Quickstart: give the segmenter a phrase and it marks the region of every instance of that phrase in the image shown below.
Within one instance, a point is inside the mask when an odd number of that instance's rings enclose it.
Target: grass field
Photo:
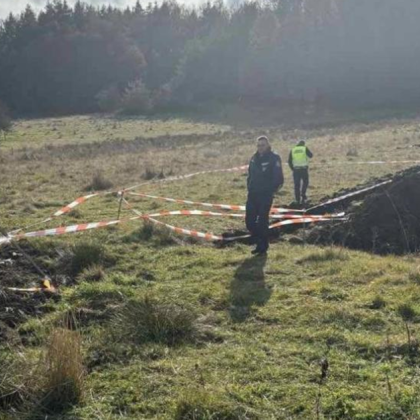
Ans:
[[[12,307],[0,320],[0,419],[173,419],[177,420],[302,419],[414,420],[420,418],[419,384],[420,260],[416,255],[381,257],[334,247],[323,248],[307,245],[294,245],[284,240],[272,245],[268,259],[252,258],[246,245],[238,244],[223,248],[177,236],[137,221],[106,230],[20,242],[36,261],[59,284],[59,298],[42,300],[40,316],[23,318],[11,329],[7,317],[14,315]],[[387,160],[417,160],[420,143],[420,119],[393,120],[371,123],[351,123],[329,128],[287,130],[275,125],[255,128],[178,119],[120,120],[98,116],[19,121],[0,149],[0,226],[8,231],[35,223],[102,182],[112,190],[144,182],[153,175],[164,177],[246,164],[255,148],[255,137],[266,133],[283,159],[286,182],[275,203],[287,206],[292,200],[292,184],[287,162],[288,151],[298,138],[304,138],[314,154],[310,195],[314,203],[335,192],[405,168],[410,164],[364,165],[356,162]],[[175,198],[242,205],[246,200],[245,176],[240,173],[202,175],[182,181],[148,185],[138,191]],[[64,218],[48,223],[48,227],[117,218],[118,200],[112,195],[88,201]],[[241,220],[174,217],[162,219],[177,226],[220,233],[232,228],[243,228]],[[175,205],[130,197],[129,202],[140,211],[181,208]],[[19,298],[30,300],[37,297],[13,294],[1,288],[2,284],[10,285],[10,278],[0,272],[0,303],[5,306]],[[16,277],[19,287],[32,287],[42,277],[25,269]],[[133,215],[125,207],[122,216]]]

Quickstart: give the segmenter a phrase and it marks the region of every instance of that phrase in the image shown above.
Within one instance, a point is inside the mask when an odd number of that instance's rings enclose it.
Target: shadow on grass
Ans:
[[[257,256],[246,259],[237,269],[230,285],[230,317],[235,322],[244,322],[248,317],[252,315],[253,310],[253,306],[262,306],[266,304],[271,295],[271,289],[265,283],[265,277],[264,270],[267,258],[266,256]]]
[[[74,407],[70,407],[62,410],[53,411],[49,410],[45,407],[41,406],[37,406],[25,415],[21,413],[22,417],[18,417],[19,419],[26,420],[43,420],[47,419],[56,420],[82,420],[78,415],[73,414]]]

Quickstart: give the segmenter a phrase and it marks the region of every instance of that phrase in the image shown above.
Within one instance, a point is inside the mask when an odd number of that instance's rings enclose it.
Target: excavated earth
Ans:
[[[345,246],[354,249],[363,250],[379,254],[401,254],[417,252],[420,248],[420,167],[416,166],[384,179],[376,180],[370,184],[379,183],[391,178],[392,183],[366,193],[365,197],[357,196],[330,206],[316,208],[313,213],[318,213],[344,210],[348,217],[348,221],[321,225],[312,228],[306,238],[307,242],[317,244],[335,244]],[[363,188],[370,185],[365,185],[358,188]],[[347,193],[343,191],[339,195]]]

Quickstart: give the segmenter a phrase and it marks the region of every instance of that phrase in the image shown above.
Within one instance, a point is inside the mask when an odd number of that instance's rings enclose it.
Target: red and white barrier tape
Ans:
[[[163,211],[152,214],[142,214],[134,210],[137,215],[131,218],[97,222],[67,226],[18,234],[13,234],[13,232],[6,237],[0,237],[0,245],[14,240],[18,240],[23,238],[59,235],[69,233],[73,233],[115,225],[138,219],[146,219],[156,224],[165,226],[176,233],[202,238],[208,240],[225,240],[230,241],[248,237],[249,235],[231,238],[226,238],[208,233],[199,232],[194,230],[189,230],[166,224],[155,219],[156,217],[181,215],[188,216],[196,215],[214,217],[227,217],[244,218],[244,214],[217,213],[208,211],[192,210]],[[344,213],[325,215],[314,215],[314,216],[295,214],[297,212],[305,212],[305,210],[299,210],[280,208],[272,208],[272,217],[278,219],[286,219],[270,226],[270,229],[293,224],[301,224],[335,220],[345,220]],[[170,202],[204,206],[227,210],[244,211],[246,207],[233,205],[205,203],[162,197],[139,193],[130,193],[131,195],[154,199],[164,200]],[[94,197],[101,195],[111,194],[111,192],[104,193],[95,193],[80,197],[75,200],[54,213],[46,222],[69,212],[79,205]],[[348,198],[380,187],[389,184],[393,180],[390,180],[338,197],[331,199],[326,202],[308,209],[310,210],[321,207],[344,200]],[[204,171],[177,177],[169,178],[167,180],[183,179],[200,174],[220,172],[231,172],[246,169],[247,166],[233,168],[220,170]],[[134,186],[124,190],[125,192],[138,187]],[[130,204],[122,197],[123,201]]]
[[[194,210],[176,210],[174,211],[163,211],[152,214],[148,214],[143,216],[153,217],[170,216],[175,216],[179,215],[184,216],[199,216],[216,217],[239,218],[245,218],[245,214],[227,213],[220,213],[208,211]]]
[[[141,193],[137,193],[131,192],[130,195],[157,200],[180,204],[195,205],[206,207],[221,209],[225,210],[242,211],[246,211],[246,206],[244,205],[217,204],[212,203],[189,201],[191,200],[184,200],[158,196]],[[277,208],[273,207],[270,212],[275,214],[280,213],[302,213],[305,211],[299,209],[281,208]]]
[[[215,235],[211,233],[205,233],[181,228],[155,220],[156,215],[142,215],[142,213],[133,208],[131,204],[127,200],[123,198],[123,200],[128,207],[139,217],[143,217],[158,225],[164,226],[173,231],[179,234],[201,238],[213,241],[232,241],[249,238],[250,234],[232,237],[227,237]],[[312,216],[295,216],[298,218],[291,220],[287,220],[275,223],[270,226],[269,229],[277,228],[288,225],[295,224],[303,224],[335,220],[345,220],[345,213],[333,214],[335,215],[321,216],[316,215]],[[277,216],[278,218],[283,216]]]
[[[306,211],[310,211],[314,209],[319,208],[338,202],[346,200],[346,199],[351,197],[356,196],[365,192],[376,189],[382,186],[387,185],[393,182],[393,180],[387,180],[389,181],[382,182],[366,188],[349,193],[339,197],[333,198],[325,202],[312,207],[306,210]]]
[[[208,241],[218,241],[223,240],[222,236],[215,235],[211,233],[205,233],[194,230],[191,230],[178,227],[168,224],[162,222],[150,217],[144,217],[148,220],[157,225],[163,226],[176,233],[181,235],[204,239]]]
[[[52,217],[58,217],[71,211],[76,207],[81,204],[85,202],[91,198],[96,197],[100,195],[99,193],[95,193],[80,197],[75,200],[54,213]]]
[[[122,223],[124,222],[120,219],[116,220],[108,221],[95,222],[83,224],[79,224],[48,229],[31,232],[23,233],[14,236],[10,236],[8,240],[18,240],[24,238],[35,237],[52,236],[71,233],[75,233],[83,231],[105,227]]]
[[[72,225],[18,234],[0,238],[0,244],[25,238],[51,236],[74,233],[111,226],[141,219],[146,219],[151,221],[156,224],[163,225],[178,233],[206,239],[213,238],[210,240],[226,240],[222,237],[208,233],[204,233],[194,230],[190,230],[177,227],[154,220],[158,217],[169,216],[194,216],[244,218],[244,214],[219,213],[207,211],[189,210],[163,211],[151,214],[143,214],[135,210],[136,216],[129,218]],[[304,223],[312,223],[321,221],[344,220],[344,212],[339,214],[307,216],[293,215],[274,215],[273,218],[284,218],[288,217],[288,219],[274,224],[272,228],[286,225]],[[233,240],[231,237],[227,240]],[[127,204],[129,203],[124,199]]]
[[[55,218],[59,217],[69,212],[81,204],[92,198],[100,196],[104,196],[112,194],[120,193],[123,191],[128,191],[147,185],[157,183],[161,183],[185,179],[187,179],[197,175],[224,172],[233,172],[245,170],[249,167],[246,165],[231,168],[202,171],[184,175],[149,181],[129,187],[121,191],[109,191],[98,193],[94,193],[79,197],[70,203],[58,210],[49,217],[43,220],[13,231],[9,234],[17,234],[17,233],[30,228],[36,226],[50,222]],[[0,245],[8,239],[0,237]]]

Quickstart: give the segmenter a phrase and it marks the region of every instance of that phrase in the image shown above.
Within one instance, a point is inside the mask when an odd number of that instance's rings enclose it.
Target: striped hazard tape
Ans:
[[[142,213],[133,208],[131,204],[125,199],[123,199],[126,205],[138,216],[149,220],[153,223],[163,226],[176,233],[186,236],[191,236],[212,241],[232,241],[249,238],[252,235],[248,234],[239,236],[229,237],[215,235],[211,233],[205,233],[194,230],[189,230],[164,223],[153,218],[166,213],[165,215],[176,213],[177,212],[161,212],[154,215],[142,215]],[[316,215],[312,216],[299,216],[295,215],[296,219],[286,220],[272,224],[269,229],[279,228],[283,226],[295,224],[304,224],[329,221],[334,220],[346,220],[344,212],[339,214],[319,216]],[[204,213],[210,213],[197,211],[197,210],[193,212]],[[282,215],[277,217],[282,217]]]
[[[393,182],[393,180],[388,180],[383,182],[382,182],[366,188],[349,193],[339,197],[333,198],[325,202],[312,207],[306,210],[306,211],[310,211],[315,209],[324,207],[331,204],[346,200],[347,199],[364,193],[378,188],[389,184]]]
[[[246,170],[249,166],[241,166],[225,169],[220,169],[197,172],[189,174],[154,180],[126,188],[121,191],[113,191],[101,193],[95,193],[84,196],[82,196],[55,212],[52,217],[58,217],[69,212],[81,204],[94,197],[111,194],[120,193],[123,191],[130,191],[144,185],[149,185],[155,183],[166,182],[185,179],[190,178],[194,176],[205,174],[223,172],[232,172]],[[50,218],[48,221],[52,220]]]
[[[167,216],[200,216],[213,217],[244,218],[245,214],[218,213],[209,211],[191,210],[162,211],[151,214],[143,214],[134,209],[136,216],[130,218],[96,222],[86,223],[28,232],[1,238],[0,243],[4,243],[25,238],[52,236],[74,233],[107,227],[132,221],[142,219],[150,220],[154,223],[165,226],[177,233],[206,239],[207,240],[226,240],[221,236],[199,232],[195,230],[190,230],[178,227],[155,220],[155,218]],[[288,217],[289,219],[276,223],[270,227],[272,228],[293,224],[306,223],[314,223],[323,221],[340,220],[344,220],[344,213],[330,215],[314,216],[286,215],[274,215],[273,218],[284,218]],[[229,240],[234,240],[230,237]]]
[[[143,216],[151,217],[172,216],[182,215],[180,216],[199,216],[216,217],[239,218],[245,218],[245,214],[225,213],[220,213],[208,211],[194,210],[177,210],[173,211],[163,211],[152,214],[146,215]]]
[[[204,202],[198,202],[194,201],[177,199],[146,194],[144,193],[138,193],[130,192],[129,195],[135,196],[157,200],[180,204],[195,205],[226,210],[241,211],[246,211],[246,205],[217,204]],[[299,209],[281,208],[277,208],[273,207],[271,210],[271,213],[302,213],[305,211]]]
[[[149,198],[154,200],[158,200],[175,203],[179,204],[196,205],[206,207],[221,209],[228,210],[241,211],[245,211],[245,206],[240,205],[217,204],[202,202],[197,202],[188,200],[184,200],[171,198],[152,195],[141,193],[137,193],[131,192],[130,195],[145,198]]]
[[[242,171],[247,170],[248,166],[245,165],[236,167],[224,169],[218,169],[203,171],[161,179],[149,181],[126,188],[120,191],[109,191],[98,193],[94,193],[79,197],[73,201],[58,210],[46,219],[16,230],[9,233],[13,234],[17,234],[17,233],[35,226],[47,223],[58,217],[68,213],[80,205],[92,198],[114,194],[120,194],[125,191],[128,191],[144,186],[157,183],[162,183],[179,180],[187,179],[198,175],[214,173],[233,172]],[[0,237],[0,245],[5,242],[7,242],[7,238]]]
[[[55,218],[57,218],[71,211],[79,205],[94,197],[102,195],[98,193],[94,193],[88,195],[79,197],[72,202],[61,208],[54,213],[49,217],[39,222],[34,223],[23,228],[18,229],[9,233],[12,235],[35,226],[47,223],[51,221]],[[1,237],[0,239],[0,245],[1,243]]]
[[[163,226],[176,233],[181,235],[204,239],[208,241],[217,241],[224,240],[222,236],[215,235],[211,233],[205,233],[194,230],[191,230],[174,226],[169,224],[164,223],[153,218],[147,216],[146,219],[153,223],[157,225]]]
[[[158,225],[165,226],[176,233],[216,241],[231,241],[237,239],[249,237],[249,235],[230,238],[183,228],[164,223],[155,219],[164,216],[195,216],[241,218],[245,217],[245,213],[225,213],[197,210],[184,210],[162,211],[151,214],[143,214],[135,210],[136,216],[130,218],[79,224],[23,233],[12,232],[7,236],[0,237],[0,245],[11,241],[24,238],[48,236],[74,233],[106,227],[144,218]],[[283,227],[287,225],[313,223],[335,220],[346,220],[344,213],[317,215],[308,215],[303,213],[308,210],[299,210],[283,208],[272,208],[271,218],[282,220],[271,225],[270,229]],[[245,211],[246,206],[240,205],[218,204],[176,199],[140,193],[131,192],[130,195],[176,203],[180,204],[197,205],[214,208],[221,210]],[[62,216],[93,197],[109,194],[116,192],[107,192],[105,193],[93,193],[78,198],[55,212],[47,221]],[[311,208],[310,210],[332,204],[391,183],[392,179],[339,197],[331,199],[326,202]],[[173,178],[174,179],[184,179],[199,174],[219,172],[231,172],[246,169],[246,166],[220,170],[204,171]],[[126,204],[130,205],[124,197],[123,192],[130,190],[126,189],[121,192],[120,197]]]
[[[99,193],[95,193],[80,197],[75,200],[67,205],[63,207],[54,213],[52,217],[59,217],[71,211],[79,205],[94,197],[96,197],[100,195]]]

